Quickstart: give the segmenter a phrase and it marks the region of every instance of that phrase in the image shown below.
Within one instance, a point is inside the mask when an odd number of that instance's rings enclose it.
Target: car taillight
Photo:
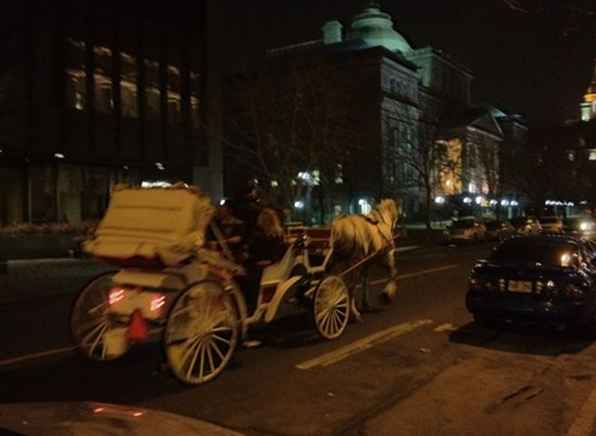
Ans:
[[[116,304],[121,301],[126,297],[126,290],[122,288],[114,288],[109,291],[108,301],[109,305],[113,305]]]
[[[471,288],[484,290],[491,291],[497,290],[498,286],[497,282],[481,279],[477,277],[472,276],[469,280],[469,284]]]
[[[584,297],[584,289],[581,287],[573,284],[569,284],[564,287],[563,291],[564,295],[570,298],[576,299],[580,299]]]

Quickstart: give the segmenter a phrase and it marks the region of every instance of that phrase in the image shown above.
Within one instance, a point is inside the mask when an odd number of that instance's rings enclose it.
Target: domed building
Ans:
[[[596,58],[594,61],[594,72],[592,80],[590,85],[584,97],[584,101],[580,104],[581,112],[581,117],[582,121],[589,121],[596,118]]]
[[[335,198],[334,211],[363,212],[374,200],[384,196],[400,197],[407,213],[414,214],[427,205],[429,196],[420,170],[419,152],[428,144],[433,144],[429,149],[440,149],[434,145],[438,142],[444,145],[444,151],[459,162],[449,173],[437,166],[430,169],[431,187],[430,198],[455,194],[472,194],[472,198],[483,197],[486,204],[490,194],[496,194],[495,181],[499,172],[498,158],[500,145],[509,140],[509,129],[501,129],[501,123],[508,115],[487,105],[473,107],[471,99],[472,71],[444,52],[432,47],[415,48],[399,31],[393,18],[381,8],[380,1],[368,1],[346,26],[335,18],[323,23],[321,39],[269,50],[266,62],[257,66],[252,78],[267,70],[284,71],[290,77],[300,71],[326,69],[326,92],[349,95],[344,104],[349,106],[353,141],[359,144],[346,143],[346,147],[352,147],[350,158],[338,163],[342,168],[344,184],[350,179],[343,199]],[[227,86],[229,99],[234,99],[247,85],[241,80],[234,86]],[[230,113],[223,119],[236,119],[235,114]],[[228,110],[236,105],[225,103]]]

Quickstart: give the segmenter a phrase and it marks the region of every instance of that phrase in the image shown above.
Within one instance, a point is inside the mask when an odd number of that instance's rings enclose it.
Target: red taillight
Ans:
[[[156,294],[152,297],[150,305],[150,310],[153,312],[160,310],[165,304],[166,302],[166,297],[160,294]]]
[[[116,304],[121,301],[125,298],[126,292],[123,288],[114,288],[110,290],[108,298],[109,305],[113,305]]]

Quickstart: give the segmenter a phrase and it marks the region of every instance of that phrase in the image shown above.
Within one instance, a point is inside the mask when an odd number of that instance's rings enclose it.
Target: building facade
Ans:
[[[220,128],[221,118],[217,103],[217,85],[206,76],[199,76],[202,34],[196,29],[201,17],[186,18],[175,26],[140,12],[131,6],[110,4],[98,5],[94,2],[60,2],[56,5],[31,1],[23,5],[21,26],[5,44],[10,59],[0,74],[0,99],[4,109],[0,117],[0,178],[3,188],[0,194],[0,225],[24,222],[78,222],[99,219],[107,205],[112,187],[118,183],[134,184],[181,181],[198,184],[216,199],[222,196],[222,152],[206,132],[205,124],[214,132]]]
[[[392,18],[381,9],[379,2],[372,1],[359,13],[355,15],[346,30],[339,20],[330,20],[322,26],[322,38],[268,51],[267,63],[299,63],[301,71],[324,66],[334,73],[329,75],[330,86],[344,85],[343,92],[359,96],[352,117],[360,120],[363,137],[359,137],[350,161],[340,163],[344,171],[343,183],[352,180],[351,186],[345,186],[348,202],[334,205],[333,210],[359,212],[367,210],[375,200],[384,196],[400,197],[407,213],[414,214],[428,206],[428,200],[449,195],[474,194],[474,198],[484,196],[482,203],[490,206],[489,196],[497,196],[500,172],[499,163],[500,149],[505,140],[505,134],[492,108],[473,106],[471,92],[473,73],[446,53],[433,47],[415,48],[395,29]],[[459,164],[446,171],[433,163],[438,162],[437,153],[444,153]],[[255,68],[254,76],[264,69]],[[502,119],[507,115],[498,110]]]
[[[582,121],[588,121],[596,119],[596,58],[594,61],[594,70],[592,80],[590,85],[587,90],[586,94],[584,96],[584,101],[580,104],[581,118]]]

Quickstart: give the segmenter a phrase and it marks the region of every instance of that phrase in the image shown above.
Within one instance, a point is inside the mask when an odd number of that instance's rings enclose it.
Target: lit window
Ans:
[[[596,150],[594,149],[592,150],[590,150],[589,155],[589,160],[592,161],[596,161]]]
[[[75,108],[78,110],[84,110],[84,106],[85,106],[84,102],[84,98],[82,94],[79,92],[75,92]]]
[[[573,151],[569,151],[568,156],[569,161],[573,162],[575,159],[575,152]]]

